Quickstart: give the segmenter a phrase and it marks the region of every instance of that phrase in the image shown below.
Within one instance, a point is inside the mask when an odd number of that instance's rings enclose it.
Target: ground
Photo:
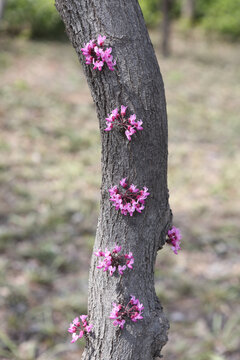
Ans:
[[[100,166],[100,141],[95,110],[86,82],[74,52],[68,43],[39,42],[5,38],[0,41],[0,294],[0,359],[20,360],[80,359],[84,343],[70,345],[70,335],[66,330],[73,317],[87,312],[87,279],[99,208]],[[239,300],[240,262],[239,190],[240,160],[239,143],[240,45],[206,40],[197,34],[189,36],[174,34],[172,42],[172,56],[166,59],[161,57],[158,50],[158,36],[155,32],[152,37],[165,83],[169,118],[169,178],[170,200],[176,226],[180,227],[183,235],[183,249],[176,257],[168,245],[158,254],[155,277],[157,293],[171,322],[169,341],[163,352],[165,360],[239,360],[240,309]]]

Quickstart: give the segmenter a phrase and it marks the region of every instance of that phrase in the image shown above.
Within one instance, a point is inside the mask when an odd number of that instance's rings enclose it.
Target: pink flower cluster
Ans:
[[[119,326],[122,330],[123,328],[125,323],[128,318],[130,318],[134,323],[135,321],[143,319],[142,314],[142,310],[143,312],[144,308],[143,304],[140,304],[139,300],[134,297],[136,296],[131,295],[131,298],[129,302],[126,306],[124,306],[120,304],[113,303],[113,307],[112,311],[110,315],[110,319],[114,319],[113,324],[115,326]]]
[[[142,124],[142,120],[136,121],[136,116],[137,115],[133,114],[128,118],[125,117],[126,113],[127,107],[121,105],[121,109],[120,114],[118,108],[114,109],[111,113],[108,118],[104,119],[106,120],[107,129],[106,127],[105,131],[109,131],[112,130],[113,126],[117,127],[121,129],[125,130],[125,134],[128,140],[131,141],[131,137],[135,132],[136,134],[136,130],[143,130]]]
[[[179,229],[175,227],[172,227],[168,232],[168,240],[167,238],[166,242],[173,246],[171,248],[175,254],[178,254],[178,250],[181,250],[180,243],[182,242],[180,241],[182,237]]]
[[[81,315],[80,317],[76,317],[70,325],[68,332],[72,334],[72,339],[71,343],[77,342],[76,341],[80,338],[82,338],[84,334],[91,332],[93,325],[91,324],[88,325],[87,320],[86,320],[88,316],[86,315]],[[76,332],[80,331],[79,332],[79,333]]]
[[[99,35],[98,38],[97,43],[96,45],[95,40],[91,40],[86,44],[84,44],[84,46],[81,50],[86,59],[86,64],[89,65],[93,64],[94,65],[93,69],[97,69],[101,71],[105,63],[106,63],[108,67],[112,72],[114,69],[115,64],[116,66],[116,61],[113,61],[113,58],[111,54],[112,50],[112,48],[106,48],[104,51],[104,43],[106,39],[106,36],[103,36]]]
[[[132,216],[135,210],[140,213],[141,213],[144,208],[145,200],[150,194],[147,187],[144,187],[143,190],[139,190],[136,186],[132,184],[132,185],[128,187],[128,185],[126,181],[126,178],[124,178],[120,181],[120,185],[125,189],[125,192],[120,192],[120,191],[116,185],[109,189],[110,197],[110,201],[112,201],[113,205],[116,209],[116,210],[120,209],[123,215],[127,215],[129,213],[131,217]]]
[[[100,249],[96,252],[94,254],[99,257],[104,257],[104,258],[99,264],[97,267],[99,269],[103,269],[103,271],[108,271],[110,272],[110,276],[112,276],[115,271],[118,270],[119,274],[123,276],[123,272],[127,267],[131,269],[134,262],[134,259],[131,252],[129,254],[121,255],[119,253],[121,250],[121,246],[116,245],[113,250],[112,253],[106,249],[105,248],[105,252],[101,251]]]

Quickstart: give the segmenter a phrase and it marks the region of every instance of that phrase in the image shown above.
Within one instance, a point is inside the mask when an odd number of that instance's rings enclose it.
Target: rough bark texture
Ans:
[[[157,252],[165,242],[165,236],[171,222],[171,213],[168,202],[167,175],[167,119],[164,86],[154,51],[146,29],[142,14],[137,0],[56,0],[56,6],[66,26],[66,30],[83,66],[97,110],[99,120],[102,143],[102,172],[101,207],[94,249],[113,249],[115,243],[122,245],[124,252],[132,251],[135,258],[134,270],[126,271],[121,279],[118,275],[112,277],[97,268],[98,258],[92,256],[89,284],[89,310],[90,322],[94,324],[94,333],[88,338],[85,351],[83,355],[83,360],[152,360],[159,356],[162,348],[167,341],[168,323],[155,292],[154,283],[154,268]],[[140,187],[147,186],[151,194],[146,201],[146,207],[142,214],[136,214],[132,217],[121,215],[110,203],[108,189],[119,182],[122,177],[127,177],[130,182]],[[112,72],[105,68],[100,72],[86,65],[80,50],[82,45],[99,34],[107,36],[107,44],[113,48],[113,54],[117,62],[116,70]],[[122,104],[127,105],[131,113],[136,113],[138,119],[143,119],[144,130],[134,135],[130,144],[124,135],[115,130],[108,133],[104,132],[106,116],[115,108]],[[144,305],[144,319],[136,323],[128,323],[122,331],[114,328],[109,316],[113,302],[128,302],[130,294],[135,295]]]

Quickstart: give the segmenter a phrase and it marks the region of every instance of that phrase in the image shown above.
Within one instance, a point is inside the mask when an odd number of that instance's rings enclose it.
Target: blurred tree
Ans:
[[[171,213],[168,202],[167,175],[167,120],[166,105],[163,82],[156,57],[147,31],[138,1],[92,0],[56,0],[56,6],[66,26],[66,30],[83,66],[98,114],[102,143],[102,172],[101,207],[94,248],[99,249],[113,249],[115,243],[121,244],[124,251],[132,251],[135,259],[134,270],[125,274],[121,279],[117,276],[110,277],[97,269],[98,257],[92,256],[89,285],[89,321],[95,325],[93,335],[88,337],[83,359],[87,360],[126,359],[151,360],[159,356],[162,348],[167,341],[168,323],[155,292],[154,283],[154,268],[157,252],[165,242],[166,233],[171,224]],[[147,186],[151,194],[143,214],[136,214],[132,217],[121,215],[110,203],[108,189],[124,177],[140,187]],[[80,49],[91,39],[99,34],[107,36],[107,44],[113,48],[113,54],[117,61],[116,70],[111,72],[106,67],[100,72],[86,65]],[[105,133],[105,119],[110,112],[122,104],[128,106],[131,113],[136,113],[138,118],[143,119],[144,130],[130,142],[127,141],[125,135],[116,131]],[[144,319],[135,324],[128,325],[122,330],[115,329],[109,317],[113,301],[128,303],[131,293],[144,304]]]
[[[162,55],[166,57],[170,55],[170,31],[171,21],[170,14],[173,0],[162,0],[162,12],[163,16],[162,25]]]
[[[182,0],[181,3],[181,14],[184,19],[186,19],[189,24],[193,23],[195,16],[195,0]]]
[[[0,21],[2,19],[4,10],[5,2],[5,0],[0,0]]]

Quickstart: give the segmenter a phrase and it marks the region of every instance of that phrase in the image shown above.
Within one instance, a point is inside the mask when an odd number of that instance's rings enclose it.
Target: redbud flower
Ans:
[[[127,187],[126,178],[122,178],[124,179],[120,180],[120,185],[124,188],[126,188]]]
[[[100,60],[95,61],[93,58],[93,63],[94,65],[93,70],[98,69],[100,71],[101,71],[104,64],[103,61],[98,61]]]
[[[137,193],[139,190],[139,188],[138,190],[134,184],[133,184],[129,187],[129,191],[133,193]]]
[[[110,131],[114,126],[119,128],[123,130],[128,140],[131,141],[131,137],[135,132],[136,134],[136,130],[143,130],[142,124],[142,120],[136,121],[136,116],[137,115],[133,114],[128,118],[125,117],[126,113],[127,107],[123,105],[121,105],[121,109],[120,114],[118,108],[114,109],[109,116],[105,119],[106,121],[107,129],[106,127],[105,131]]]
[[[112,118],[113,120],[119,117],[118,108],[117,108],[113,110],[112,113]]]
[[[121,115],[124,116],[126,115],[126,110],[128,108],[122,105],[121,106]]]
[[[171,248],[175,254],[178,254],[178,250],[181,250],[180,243],[181,245],[181,241],[180,241],[182,237],[179,229],[175,227],[172,227],[168,232],[168,239],[165,241],[169,244],[173,246]]]
[[[80,338],[81,338],[88,333],[90,333],[92,329],[93,325],[87,323],[87,315],[81,315],[80,317],[76,317],[70,325],[68,332],[72,334],[72,338],[71,343],[77,342],[76,341]],[[78,332],[80,333],[77,333]]]
[[[98,37],[98,44],[101,48],[104,44],[105,39],[106,41],[106,36],[103,36],[103,38],[100,34]]]
[[[106,48],[104,51],[104,43],[106,39],[106,36],[103,36],[99,35],[98,38],[97,43],[96,45],[95,40],[91,40],[86,44],[84,44],[84,46],[81,50],[86,59],[86,64],[89,65],[93,64],[94,65],[93,70],[97,69],[101,71],[105,63],[111,71],[113,71],[117,61],[113,61],[113,58],[111,54],[112,50],[112,48]]]
[[[141,213],[145,206],[144,206],[146,198],[150,195],[150,194],[147,187],[144,187],[143,190],[139,190],[134,184],[128,187],[128,185],[126,181],[126,178],[124,178],[120,180],[120,185],[123,187],[125,191],[121,192],[120,191],[116,185],[109,189],[110,197],[110,201],[112,201],[113,205],[116,209],[116,210],[120,209],[122,214],[125,215],[130,214],[130,216],[133,216],[134,211]]]
[[[134,297],[136,296],[131,295],[131,299],[130,300],[126,306],[124,306],[120,304],[113,303],[113,308],[109,317],[109,318],[114,320],[113,323],[114,326],[119,326],[122,330],[127,319],[129,319],[133,322],[137,322],[137,320],[139,320],[143,319],[142,314],[142,313],[144,309],[143,303],[142,305],[139,300]]]
[[[98,257],[104,257],[104,258],[97,266],[98,269],[103,269],[103,271],[109,271],[110,275],[111,277],[116,270],[117,270],[120,275],[123,275],[123,272],[128,268],[132,269],[132,264],[134,263],[134,259],[132,253],[122,255],[118,254],[121,252],[121,246],[115,245],[115,246],[112,252],[110,252],[106,247],[105,252],[104,252],[99,249],[93,254],[97,256]]]

